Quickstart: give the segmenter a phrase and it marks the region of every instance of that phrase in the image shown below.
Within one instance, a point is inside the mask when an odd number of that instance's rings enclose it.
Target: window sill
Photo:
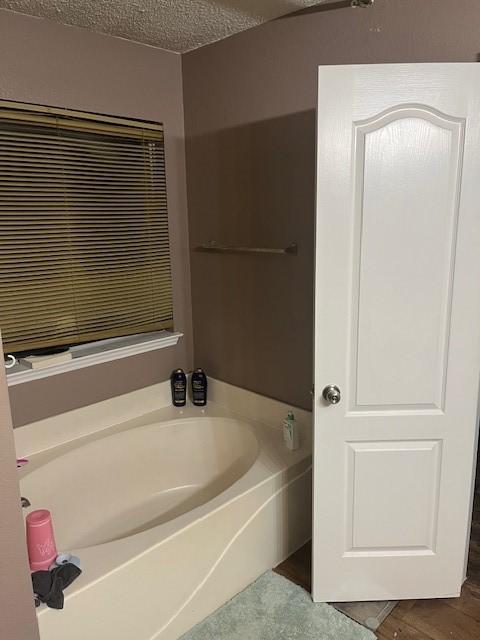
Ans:
[[[183,334],[178,332],[159,331],[151,333],[121,337],[77,346],[70,349],[73,358],[67,362],[41,369],[32,369],[18,363],[12,368],[7,370],[7,380],[8,386],[24,383],[99,364],[113,361],[119,359],[175,345]]]

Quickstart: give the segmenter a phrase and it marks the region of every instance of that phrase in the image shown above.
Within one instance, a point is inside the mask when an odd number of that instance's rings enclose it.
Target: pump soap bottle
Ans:
[[[289,411],[287,416],[283,423],[283,436],[286,447],[291,450],[295,450],[299,448],[300,444],[299,440],[298,425],[294,416],[293,411]]]

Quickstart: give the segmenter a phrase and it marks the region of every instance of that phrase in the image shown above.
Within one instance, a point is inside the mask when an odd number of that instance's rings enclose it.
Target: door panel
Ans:
[[[452,263],[457,219],[464,121],[440,115],[423,107],[405,106],[386,112],[379,118],[355,124],[353,159],[356,171],[356,198],[354,215],[358,230],[355,250],[358,257],[354,264],[354,308],[358,306],[358,317],[354,325],[355,330],[352,369],[355,373],[353,407],[378,406],[385,408],[415,407],[442,408],[452,275]]]
[[[437,527],[436,519],[441,459],[441,441],[390,441],[386,442],[371,442],[347,443],[348,469],[347,529],[351,547],[345,551],[352,555],[369,551],[378,555],[392,554],[401,555],[406,551],[415,550],[420,554],[431,554],[435,550]],[[388,485],[388,493],[383,489]]]
[[[367,600],[458,596],[464,578],[477,436],[480,348],[480,67],[476,64],[418,64],[320,67],[318,121],[315,337],[313,598],[318,601]],[[322,397],[323,387],[335,383],[343,393],[339,405],[329,405]]]

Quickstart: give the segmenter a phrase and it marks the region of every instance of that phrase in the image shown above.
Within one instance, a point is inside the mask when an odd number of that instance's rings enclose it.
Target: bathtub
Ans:
[[[37,610],[41,640],[82,640],[86,637],[105,640],[175,640],[267,570],[276,565],[311,537],[311,449],[308,427],[304,429],[301,448],[293,453],[284,446],[279,418],[290,408],[244,391],[232,389],[222,383],[212,383],[220,402],[210,402],[206,409],[190,407],[180,410],[165,406],[106,428],[93,429],[29,454],[30,464],[22,471],[21,494],[31,501],[31,509],[48,508],[52,512],[58,551],[70,551],[81,558],[83,574],[65,591],[65,608],[59,612],[44,606]]]

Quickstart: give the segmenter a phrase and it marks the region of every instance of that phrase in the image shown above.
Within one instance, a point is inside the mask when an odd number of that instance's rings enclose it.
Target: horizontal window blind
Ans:
[[[0,321],[5,351],[16,352],[59,346],[173,327],[172,292],[169,245],[163,131],[162,126],[59,110],[10,104],[0,106]]]

